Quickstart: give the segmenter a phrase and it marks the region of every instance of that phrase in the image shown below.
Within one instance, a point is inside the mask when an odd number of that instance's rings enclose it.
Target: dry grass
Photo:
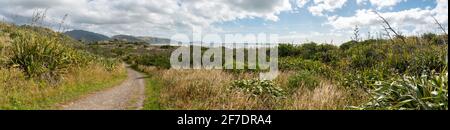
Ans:
[[[206,109],[211,108],[213,109],[221,106],[216,106],[217,102],[221,100],[224,91],[227,91],[221,86],[226,86],[228,82],[232,80],[232,76],[223,72],[219,71],[206,71],[184,70],[169,70],[161,72],[161,78],[164,82],[165,87],[161,89],[161,102],[166,103],[168,108],[181,109]]]
[[[64,102],[72,100],[90,92],[97,91],[114,85],[118,83],[126,77],[125,69],[123,65],[115,64],[116,62],[108,59],[104,59],[72,47],[77,44],[81,44],[65,38],[47,28],[24,26],[19,27],[5,23],[0,22],[0,109],[57,109],[58,104]],[[35,75],[27,70],[36,70],[46,73]],[[15,37],[12,37],[13,33]]]
[[[11,42],[12,42],[10,38],[9,39],[9,34],[2,34],[1,30],[0,33],[0,65],[7,61],[8,59],[9,54],[10,55],[9,53],[10,51],[6,49],[11,46]]]
[[[70,70],[70,73],[63,75],[63,81],[59,84],[50,84],[43,81],[28,79],[25,75],[23,71],[15,68],[6,69],[0,68],[0,92],[0,109],[57,109],[58,104],[75,99],[87,93],[97,91],[114,85],[120,83],[126,76],[126,74],[123,66],[119,66],[115,71],[108,71],[100,65],[92,64],[85,68],[74,68]]]
[[[301,88],[291,96],[290,100],[285,100],[284,105],[286,109],[295,110],[335,110],[346,109],[346,107],[355,105],[361,102],[363,99],[358,99],[352,95],[352,93],[326,82],[322,82],[318,87],[311,91],[306,88]]]
[[[237,90],[229,89],[232,81],[239,79],[250,79],[255,78],[256,74],[246,73],[236,75],[219,70],[162,70],[151,67],[138,66],[138,68],[154,77],[162,83],[159,94],[159,103],[163,109],[176,110],[263,110],[272,110],[285,109],[302,110],[345,109],[345,107],[358,102],[351,94],[328,82],[324,82],[314,90],[309,90],[300,86],[299,90],[293,94],[283,98],[263,97],[253,96],[250,94]],[[279,86],[283,88],[287,85],[288,77],[293,74],[289,72],[285,72],[280,74],[274,82]]]
[[[261,106],[256,99],[252,98],[250,95],[240,92],[235,92],[228,90],[228,87],[234,78],[232,74],[217,70],[159,70],[152,67],[148,67],[140,66],[139,69],[153,76],[162,83],[160,90],[159,102],[163,109],[176,110],[186,110],[199,109],[203,110],[240,109],[256,109]]]

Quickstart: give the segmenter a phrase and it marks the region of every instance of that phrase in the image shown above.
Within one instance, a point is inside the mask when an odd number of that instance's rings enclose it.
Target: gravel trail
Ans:
[[[128,78],[121,84],[112,88],[102,91],[94,93],[89,95],[76,101],[68,103],[62,106],[62,109],[67,110],[124,110],[135,109],[137,110],[142,109],[145,96],[145,85],[144,76],[138,72],[130,68],[127,68]]]

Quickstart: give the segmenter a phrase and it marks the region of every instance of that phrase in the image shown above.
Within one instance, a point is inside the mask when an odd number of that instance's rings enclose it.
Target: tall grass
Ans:
[[[155,76],[156,80],[160,82],[159,91],[159,104],[161,108],[173,110],[190,110],[194,109],[207,110],[262,110],[285,109],[294,109],[298,110],[307,109],[345,109],[345,106],[351,104],[357,104],[355,99],[350,95],[350,93],[329,84],[321,84],[313,90],[302,85],[298,86],[294,94],[284,94],[280,95],[286,87],[290,74],[286,73],[281,74],[275,81],[262,81],[252,80],[258,75],[245,73],[240,74],[230,73],[219,70],[177,70],[155,69],[154,67],[138,66],[139,70]],[[257,91],[259,87],[260,85],[261,91]],[[310,96],[314,96],[312,99]]]
[[[301,87],[293,94],[291,98],[283,101],[283,106],[286,107],[282,109],[295,110],[339,110],[348,109],[347,106],[355,105],[360,104],[367,100],[366,95],[360,90],[348,90],[341,88],[343,87],[336,86],[329,82],[323,81],[312,90],[307,87]]]
[[[121,67],[112,72],[105,69],[102,65],[97,64],[93,64],[81,69],[70,69],[67,74],[62,75],[63,82],[62,80],[58,85],[52,85],[45,81],[35,80],[30,80],[22,70],[16,68],[12,69],[0,69],[0,73],[2,76],[0,78],[0,109],[29,109],[33,110],[38,109],[58,109],[59,104],[73,100],[85,94],[101,90],[119,84],[126,76],[125,70],[121,69]]]
[[[45,28],[30,26],[18,26],[0,23],[0,109],[57,109],[59,104],[75,99],[85,94],[115,85],[126,77],[124,66],[114,59],[106,59],[89,53],[79,49],[82,45],[61,34]]]

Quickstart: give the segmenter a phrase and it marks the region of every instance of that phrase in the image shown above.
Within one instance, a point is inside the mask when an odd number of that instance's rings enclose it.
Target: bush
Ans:
[[[366,91],[368,91],[375,88],[374,86],[377,81],[382,81],[386,79],[386,78],[390,76],[388,72],[384,72],[383,70],[371,69],[365,69],[367,70],[363,70],[352,72],[347,73],[344,75],[343,82],[341,82],[342,85],[350,89],[362,89]]]
[[[431,33],[425,33],[427,34],[423,34],[421,38],[425,40],[427,43],[439,45],[446,44],[448,43],[448,36],[446,35],[438,35]]]
[[[278,52],[280,57],[295,56],[300,54],[300,53],[297,48],[298,47],[293,46],[295,45],[289,44],[280,44],[278,47]]]
[[[287,57],[283,58],[280,58],[279,61],[279,65],[280,69],[285,70],[303,70],[314,71],[318,71],[322,70],[325,65],[318,61],[309,60],[305,60],[301,58],[297,57]]]
[[[379,63],[386,57],[384,52],[381,50],[376,49],[372,47],[365,47],[363,48],[356,48],[350,49],[351,57],[351,67],[359,69],[364,68],[368,68],[376,66]]]
[[[344,43],[338,47],[342,50],[344,50],[344,51],[349,49],[359,43],[355,41],[351,41]]]
[[[334,64],[340,59],[340,53],[339,48],[333,45],[327,44],[321,44],[323,45],[318,45],[316,51],[317,49],[316,55],[315,53],[314,60],[322,61],[320,62],[324,63],[329,64],[329,63]]]
[[[339,77],[339,75],[337,72],[327,65],[319,61],[309,60],[305,60],[301,58],[297,57],[285,57],[279,59],[279,68],[282,70],[289,70],[302,71],[304,70],[316,73],[316,74],[320,74],[320,76],[323,76],[329,78],[334,78],[332,79]]]
[[[100,58],[99,60],[101,61],[103,68],[104,66],[106,70],[109,71],[115,71],[117,69],[120,62],[121,61],[116,60],[118,59],[108,58]]]
[[[438,52],[441,50],[439,50],[431,48],[429,49],[423,49],[417,50],[409,61],[409,65],[407,71],[408,74],[416,76],[420,76],[422,74],[431,74],[432,70],[433,71],[441,72],[444,71],[445,67],[448,63],[445,61],[445,57],[448,55],[444,52]]]
[[[126,61],[130,64],[137,65],[154,66],[160,68],[168,69],[172,67],[171,66],[169,56],[162,54],[149,54],[145,55],[131,55],[126,57],[125,60]]]
[[[160,46],[160,49],[174,49],[176,47],[169,45],[164,45]]]
[[[245,92],[253,94],[255,96],[266,96],[266,95],[274,97],[283,97],[285,94],[283,90],[275,85],[272,81],[266,80],[261,80],[253,79],[251,80],[237,80],[232,82],[231,88],[235,89],[239,89]]]
[[[339,57],[337,56],[339,56],[338,52],[339,48],[336,46],[328,44],[323,44],[319,45],[315,43],[305,43],[307,44],[303,44],[295,46],[290,44],[282,44],[278,46],[278,50],[280,58],[281,57],[299,57],[303,59],[314,60],[320,61],[326,63],[332,63],[336,61]]]
[[[336,63],[338,62],[340,58],[340,54],[339,51],[335,50],[330,50],[332,51],[324,51],[318,52],[316,55],[316,59],[314,60],[322,61],[320,62],[332,65],[338,64]]]
[[[371,101],[357,108],[362,109],[377,109],[400,110],[448,110],[448,72],[430,75],[422,75],[421,77],[417,77],[405,76],[391,80],[385,81],[380,81],[376,83],[377,88],[373,91],[370,92],[373,97]]]
[[[64,43],[60,40],[58,36],[50,35],[40,35],[34,32],[18,30],[10,35],[13,41],[12,50],[12,55],[10,59],[12,67],[19,67],[30,77],[58,78],[59,75],[65,73],[67,68],[72,67],[76,67],[80,65],[86,64],[91,58],[74,49],[64,46]]]
[[[320,80],[317,75],[310,71],[299,71],[298,73],[289,78],[289,85],[288,83],[289,92],[293,92],[295,91],[301,86],[305,87],[310,90],[314,90],[320,84]]]

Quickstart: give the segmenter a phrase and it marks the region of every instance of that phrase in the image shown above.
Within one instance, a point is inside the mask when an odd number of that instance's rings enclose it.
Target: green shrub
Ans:
[[[314,90],[320,84],[320,80],[317,75],[310,71],[300,71],[296,74],[294,75],[289,78],[288,87],[290,92],[294,92],[295,91],[301,86],[305,87],[310,90]]]
[[[224,71],[229,72],[235,74],[252,73],[268,71],[268,69],[261,69],[259,64],[257,62],[256,64],[256,68],[252,68],[252,69],[249,68],[249,64],[248,63],[244,63],[235,61],[234,60],[232,64],[223,64],[224,69],[225,67]],[[239,69],[236,67],[243,67],[243,69],[239,68]],[[234,68],[232,69],[225,69],[227,68]]]
[[[343,80],[340,84],[350,89],[362,89],[368,91],[375,88],[374,86],[377,81],[382,81],[391,75],[387,72],[382,70],[374,69],[367,69],[365,70],[358,70],[353,72],[349,72],[345,74],[344,74]]]
[[[169,55],[165,53],[154,53],[149,54],[140,54],[142,55],[136,54],[131,54],[123,57],[123,60],[129,64],[133,65],[134,66],[142,65],[149,66],[154,66],[160,68],[167,69],[171,68],[170,59],[170,55]]]
[[[377,109],[400,110],[448,110],[448,72],[439,74],[425,75],[418,77],[405,76],[391,80],[377,82],[376,87],[378,87],[370,92],[373,97],[371,101],[357,108],[360,109]]]
[[[402,50],[410,50],[407,52],[403,51],[399,51],[391,53],[387,53],[388,56],[378,64],[378,68],[388,68],[394,70],[395,73],[403,74],[407,74],[413,76],[419,76],[423,74],[430,74],[433,70],[438,72],[442,71],[447,64],[446,59],[447,54],[447,50],[445,46],[427,45],[429,46],[411,46],[403,45]]]
[[[334,65],[339,61],[340,57],[340,52],[336,50],[333,50],[329,51],[322,51],[317,53],[316,56],[315,60],[321,61],[322,63],[331,64],[329,65]]]
[[[448,63],[445,61],[445,57],[448,55],[444,52],[438,52],[443,50],[441,50],[430,48],[426,49],[422,49],[415,51],[415,52],[412,57],[409,61],[409,65],[407,69],[407,73],[411,75],[418,76],[422,74],[429,74],[433,71],[435,71],[439,72],[443,71],[445,67]]]
[[[114,71],[116,70],[118,65],[121,62],[116,59],[112,58],[99,58],[99,60],[108,72],[109,71]]]
[[[170,60],[169,56],[162,54],[147,54],[149,55],[137,56],[135,63],[139,65],[154,66],[161,68],[169,69],[171,67]]]
[[[284,90],[276,86],[272,81],[266,80],[261,80],[253,79],[251,80],[236,80],[232,82],[231,88],[236,89],[242,90],[243,91],[254,95],[255,96],[268,96],[266,95],[273,97],[283,97],[285,94]]]
[[[428,42],[432,42],[434,38],[435,39],[437,36],[438,35],[431,33],[424,33],[426,34],[422,34],[421,38],[426,41]]]
[[[318,61],[309,60],[305,60],[301,58],[297,57],[284,57],[279,59],[279,65],[280,69],[285,70],[300,70],[317,71],[321,71],[325,65]]]
[[[87,63],[90,58],[81,54],[80,52],[74,49],[65,46],[59,38],[58,36],[50,35],[40,35],[34,32],[29,31],[18,30],[10,35],[13,41],[12,48],[11,65],[14,67],[18,67],[22,69],[29,77],[34,77],[57,78],[61,74],[65,73],[66,69],[70,67],[76,67],[83,64]]]
[[[280,57],[299,57],[303,59],[314,60],[320,61],[324,63],[332,63],[336,62],[339,58],[339,48],[336,46],[328,44],[323,44],[319,45],[315,43],[311,42],[313,43],[309,43],[293,46],[295,45],[289,44],[282,44],[278,46],[278,52]]]
[[[329,66],[319,61],[309,60],[305,60],[301,58],[297,57],[284,57],[279,59],[279,66],[280,70],[291,70],[300,71],[304,70],[313,72],[319,74],[322,76],[329,78],[334,78],[332,79],[339,77],[339,74]]]
[[[278,47],[278,52],[280,57],[295,56],[299,55],[300,53],[297,47],[291,44],[280,44]]]
[[[364,68],[368,68],[376,66],[379,63],[386,57],[384,52],[382,50],[376,49],[372,47],[365,47],[363,48],[358,48],[350,49],[351,53],[351,67],[359,69]]]
[[[427,43],[439,45],[447,44],[448,42],[448,36],[446,35],[438,35],[431,33],[425,33],[427,34],[423,34],[421,38],[427,42]]]
[[[347,50],[356,45],[357,44],[359,43],[355,41],[348,41],[350,42],[346,42],[339,46],[340,49],[345,51],[346,50]]]
[[[159,49],[172,49],[176,47],[169,45],[163,45],[159,47],[161,48]]]

